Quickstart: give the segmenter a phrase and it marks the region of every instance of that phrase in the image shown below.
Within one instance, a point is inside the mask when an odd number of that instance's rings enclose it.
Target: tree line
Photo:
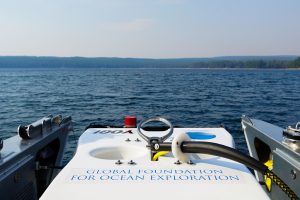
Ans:
[[[300,68],[300,56],[296,59],[291,61],[283,60],[257,60],[237,61],[232,61],[228,60],[224,61],[217,61],[199,62],[191,64],[191,67],[196,68],[257,68],[266,69],[270,68],[274,69],[291,68]]]
[[[287,57],[274,56],[268,57],[226,57],[204,58],[163,59],[154,59],[132,58],[114,58],[98,57],[94,58],[78,57],[45,57],[23,56],[0,56],[0,68],[253,68],[264,69],[273,68],[277,69],[288,68],[300,68],[300,57],[291,56]]]

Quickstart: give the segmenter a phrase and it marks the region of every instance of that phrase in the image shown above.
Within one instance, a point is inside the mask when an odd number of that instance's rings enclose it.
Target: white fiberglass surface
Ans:
[[[147,149],[139,147],[133,146],[113,146],[109,147],[105,147],[96,149],[91,151],[90,154],[91,155],[96,158],[100,159],[111,160],[131,160],[140,157],[144,156],[148,153]]]

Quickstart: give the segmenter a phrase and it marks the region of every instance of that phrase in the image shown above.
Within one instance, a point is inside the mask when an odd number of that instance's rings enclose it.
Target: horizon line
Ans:
[[[224,55],[220,56],[202,57],[162,57],[158,58],[150,57],[132,57],[112,56],[81,56],[77,55],[67,56],[47,55],[0,55],[0,57],[32,57],[41,58],[45,57],[54,58],[106,58],[125,59],[149,59],[153,60],[168,59],[209,59],[227,57],[271,57],[300,57],[300,53],[299,55],[293,54],[295,55],[284,54],[280,54],[282,55]]]

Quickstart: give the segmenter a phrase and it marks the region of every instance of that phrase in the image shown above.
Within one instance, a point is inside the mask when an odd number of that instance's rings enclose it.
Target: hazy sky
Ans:
[[[187,57],[205,57],[235,55],[300,55],[300,0],[146,0],[29,0],[0,0],[0,55],[76,56],[103,57],[137,57],[160,58]]]

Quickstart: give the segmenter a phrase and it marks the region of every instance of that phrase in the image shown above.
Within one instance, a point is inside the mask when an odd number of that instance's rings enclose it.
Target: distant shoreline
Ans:
[[[186,58],[164,59],[120,58],[98,57],[93,58],[79,57],[46,57],[24,56],[0,56],[0,68],[51,68],[55,69],[68,68],[137,68],[156,68],[160,69],[167,68],[178,68],[201,69],[300,69],[300,57],[294,56],[236,56],[224,57],[202,58]]]
[[[198,68],[178,67],[166,67],[162,68],[154,67],[145,67],[147,68],[139,67],[93,67],[75,67],[77,68],[67,67],[63,68],[63,67],[19,67],[0,67],[0,70],[73,70],[92,69],[138,69],[173,69],[200,70],[250,70],[248,71],[255,70],[263,71],[272,70],[279,70],[277,71],[284,70],[293,70],[297,71],[300,70],[300,68]]]

